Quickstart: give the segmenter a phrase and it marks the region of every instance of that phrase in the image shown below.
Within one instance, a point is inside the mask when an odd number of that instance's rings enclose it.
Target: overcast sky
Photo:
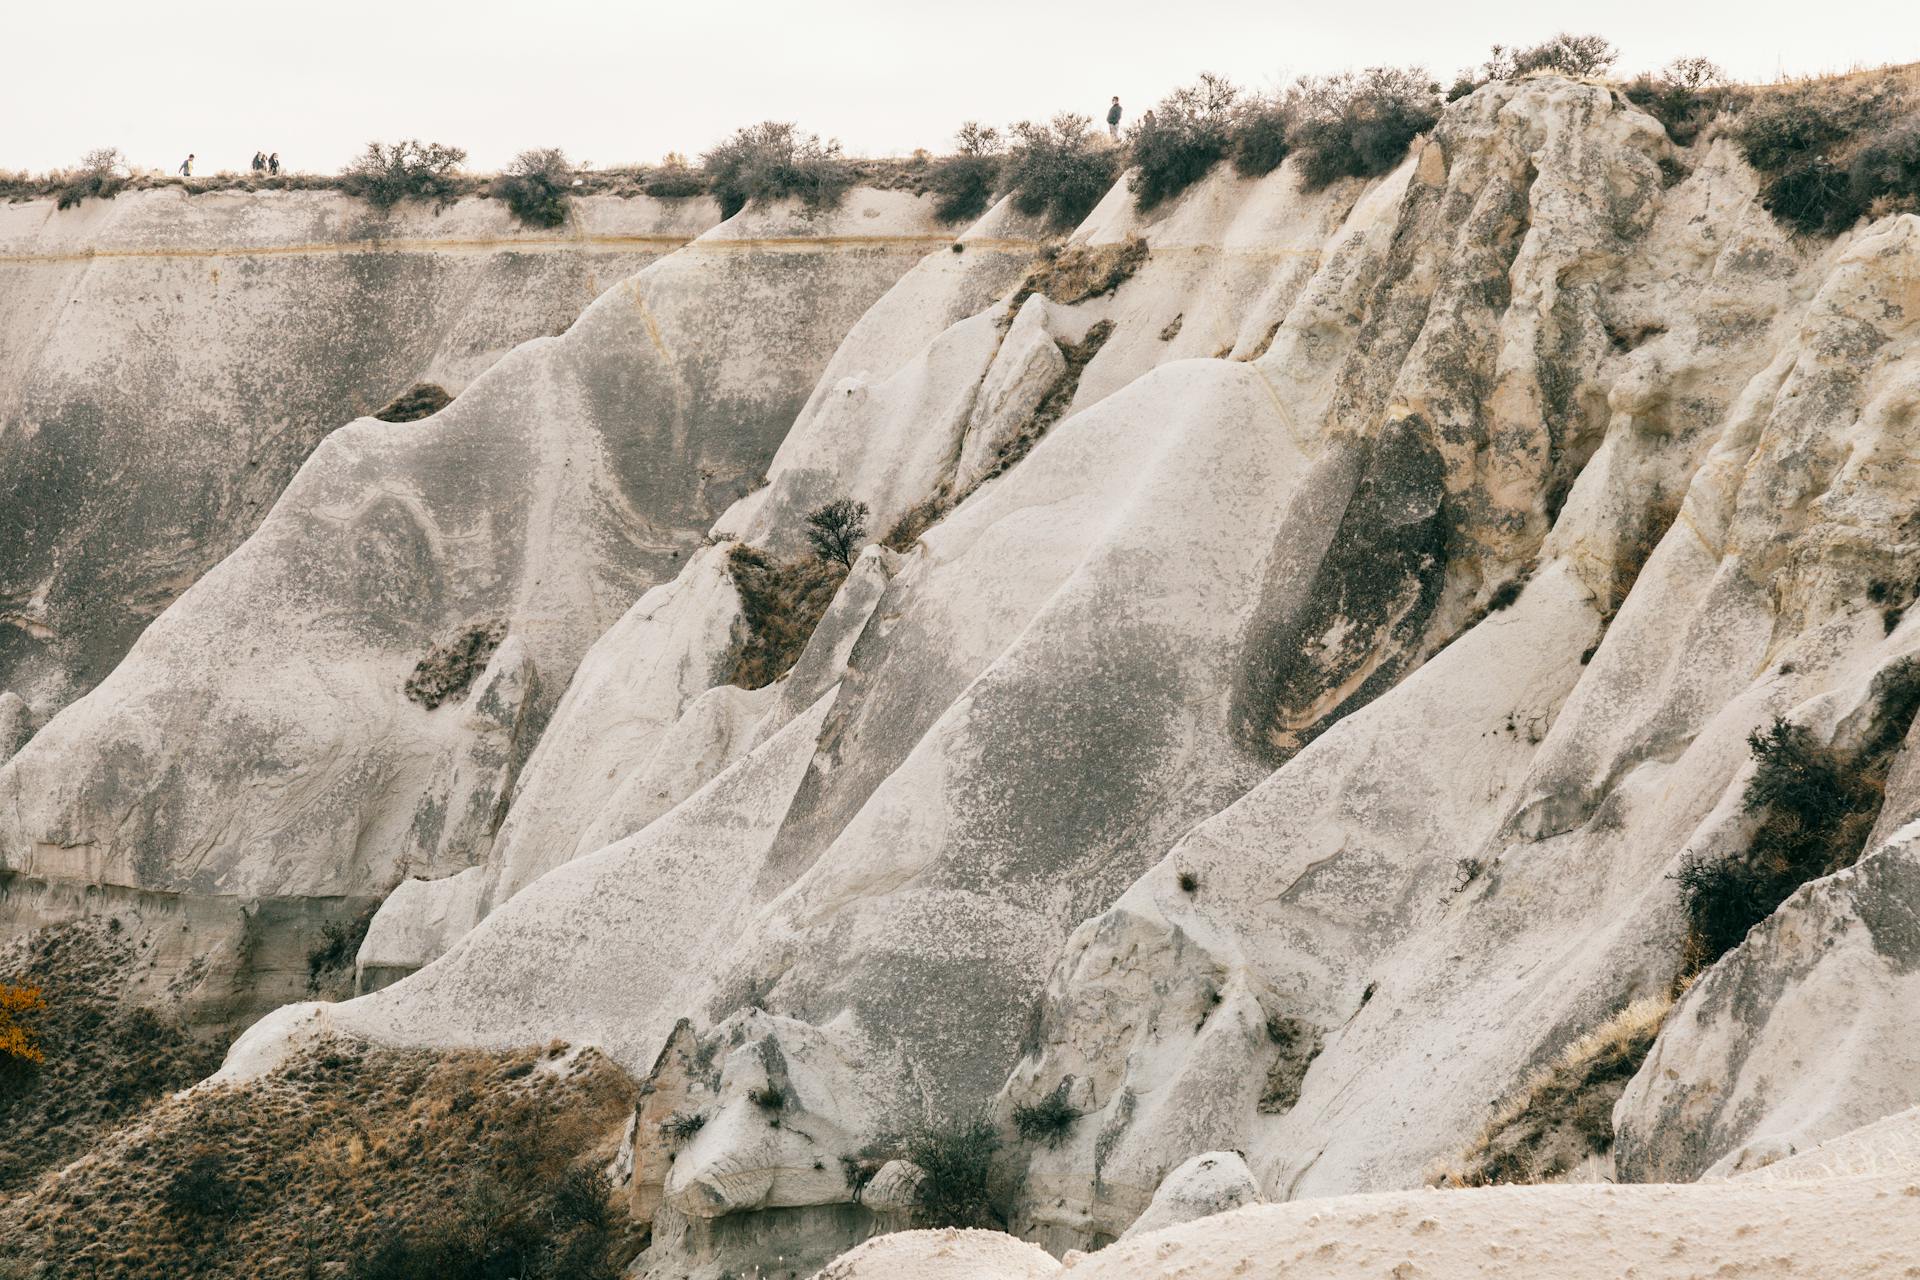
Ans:
[[[1203,69],[1253,87],[1272,87],[1298,75],[1387,63],[1424,65],[1441,80],[1484,58],[1488,44],[1537,41],[1560,29],[1601,31],[1621,48],[1626,71],[1702,53],[1747,80],[1920,59],[1920,4],[1853,0],[1624,0],[1604,5],[1541,0],[1314,0],[1120,0],[1076,4],[1047,0],[980,0],[937,7],[908,0],[733,0],[726,4],[527,0],[340,0],[288,5],[266,0],[11,0],[0,13],[8,54],[0,83],[0,168],[44,169],[70,163],[91,147],[119,146],[137,166],[173,168],[191,150],[201,172],[245,166],[255,148],[277,149],[291,168],[332,172],[371,138],[418,137],[466,146],[474,169],[495,169],[525,147],[555,145],[596,164],[655,161],[670,149],[694,155],[742,123],[788,118],[870,156],[942,148],[963,119],[1002,123],[1071,109],[1095,114],[1117,93],[1133,114]]]

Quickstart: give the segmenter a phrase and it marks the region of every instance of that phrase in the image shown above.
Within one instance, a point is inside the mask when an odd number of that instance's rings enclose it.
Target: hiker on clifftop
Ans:
[[[277,151],[268,155],[267,162],[267,167],[270,175],[277,176],[280,171],[280,163]]]
[[[264,153],[257,151],[249,164],[252,172],[257,173],[263,172],[266,167],[266,159]]]
[[[192,167],[195,157],[191,152],[188,157],[182,163],[178,170],[179,175],[185,177],[192,177]]]
[[[1119,123],[1122,117],[1122,107],[1117,95],[1112,98],[1111,105],[1106,116],[1110,136],[1117,139]]]

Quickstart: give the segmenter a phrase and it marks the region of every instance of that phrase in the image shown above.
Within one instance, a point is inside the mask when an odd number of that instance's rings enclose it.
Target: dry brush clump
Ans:
[[[1048,123],[1021,121],[1012,126],[1010,143],[1000,177],[1001,188],[1012,193],[1014,209],[1025,216],[1043,217],[1051,225],[1062,230],[1077,225],[1092,211],[1117,179],[1120,152],[1098,139],[1089,116],[1063,112]]]
[[[1627,99],[1659,120],[1675,143],[1689,146],[1714,117],[1740,101],[1739,92],[1728,85],[1725,70],[1702,56],[1676,58],[1657,73],[1643,73],[1627,84],[1623,91]]]
[[[735,134],[703,155],[702,166],[711,192],[720,203],[723,216],[732,217],[750,202],[796,197],[810,210],[816,211],[834,207],[852,185],[856,174],[841,154],[840,143],[803,132],[792,122],[769,121],[737,130]]]
[[[1882,673],[1875,683],[1875,714],[1872,728],[1859,746],[1847,751],[1818,740],[1808,728],[1777,717],[1768,728],[1751,733],[1747,742],[1756,766],[1743,795],[1743,809],[1757,821],[1751,838],[1742,852],[1717,858],[1688,854],[1674,876],[1681,890],[1689,926],[1684,960],[1686,973],[1699,972],[1739,945],[1754,926],[1766,920],[1804,883],[1851,867],[1861,856],[1884,801],[1886,777],[1920,706],[1920,663],[1905,658]]]
[[[454,397],[439,385],[428,383],[416,384],[370,416],[378,420],[393,423],[402,423],[421,420],[431,416],[452,403]]]
[[[1100,245],[1076,244],[1049,247],[1008,298],[1003,323],[1010,323],[1028,298],[1037,293],[1060,305],[1071,305],[1111,294],[1136,274],[1151,254],[1147,242],[1132,233],[1120,241]]]
[[[48,1006],[43,991],[39,986],[0,983],[0,1070],[36,1066],[46,1061],[36,1025]]]
[[[310,994],[326,999],[343,999],[352,996],[357,953],[364,941],[378,907],[378,903],[368,906],[357,916],[348,921],[330,921],[322,925],[320,942],[308,953],[308,990]]]
[[[506,634],[505,623],[498,621],[490,621],[468,626],[434,645],[410,673],[403,686],[405,696],[430,710],[463,696],[474,679],[481,674]]]
[[[1520,1088],[1497,1106],[1481,1133],[1461,1155],[1429,1175],[1430,1184],[1460,1187],[1548,1182],[1573,1174],[1589,1159],[1604,1156],[1613,1148],[1613,1106],[1646,1057],[1677,996],[1671,992],[1636,1000],[1594,1029],[1579,1037],[1527,1078]]]
[[[126,164],[123,156],[117,148],[99,148],[87,153],[77,168],[59,175],[60,184],[56,193],[57,208],[63,210],[76,206],[88,198],[112,199],[127,185]]]
[[[443,207],[462,195],[464,188],[458,175],[467,153],[459,147],[408,139],[395,143],[369,142],[360,157],[340,172],[340,189],[385,211],[409,199]]]
[[[1808,81],[1754,94],[1731,128],[1748,161],[1762,174],[1761,203],[1784,225],[1801,234],[1833,236],[1847,230],[1863,217],[1920,210],[1920,93],[1913,73],[1903,70]]]
[[[1203,73],[1194,84],[1178,88],[1141,116],[1128,132],[1129,160],[1133,170],[1129,183],[1138,210],[1148,211],[1202,180],[1215,164],[1233,152],[1240,93],[1227,79],[1211,73]]]
[[[1304,78],[1295,87],[1291,102],[1295,120],[1288,133],[1290,152],[1297,157],[1303,186],[1311,192],[1344,178],[1378,176],[1392,170],[1403,159],[1413,138],[1431,129],[1439,117],[1440,99],[1437,88],[1421,68],[1376,67],[1354,74]]]
[[[561,148],[542,148],[521,152],[505,172],[496,177],[488,189],[490,195],[505,202],[513,215],[528,227],[553,228],[564,224],[568,216],[575,177],[574,169]]]
[[[840,498],[816,509],[807,516],[806,535],[812,553],[783,559],[743,543],[729,551],[728,570],[741,604],[743,631],[727,660],[720,682],[751,689],[763,688],[785,675],[795,665],[848,573],[864,537],[867,505]]]
[[[1015,1105],[1012,1112],[1012,1121],[1022,1140],[1042,1143],[1050,1148],[1056,1148],[1082,1116],[1067,1101],[1067,1082],[1063,1080],[1057,1087],[1035,1103]]]
[[[924,1123],[905,1133],[885,1134],[865,1146],[856,1157],[842,1159],[848,1186],[856,1196],[885,1164],[898,1158],[917,1167],[920,1176],[914,1187],[913,1225],[924,1229],[947,1228],[1004,1229],[1004,1219],[996,1206],[990,1183],[993,1158],[1003,1145],[1000,1134],[989,1120],[980,1117],[955,1121]]]
[[[612,1203],[600,1170],[612,1153],[636,1090],[627,1075],[595,1051],[567,1052],[563,1046],[503,1053],[379,1049],[332,1039],[310,1047],[264,1078],[242,1085],[209,1086],[167,1100],[116,1133],[63,1173],[0,1207],[0,1258],[58,1260],[54,1274],[138,1280],[245,1275],[270,1280],[333,1276],[357,1280],[521,1278],[612,1280],[639,1246]]]
[[[933,164],[928,181],[935,198],[935,215],[945,222],[970,220],[985,212],[999,187],[1005,147],[998,129],[971,121],[963,124],[956,136],[956,151]]]

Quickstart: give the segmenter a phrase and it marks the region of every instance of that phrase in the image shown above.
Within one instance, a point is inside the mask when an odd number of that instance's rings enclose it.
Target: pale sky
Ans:
[[[0,83],[0,170],[66,166],[92,147],[119,146],[137,166],[172,169],[189,150],[199,154],[197,172],[244,168],[255,148],[280,151],[289,168],[333,172],[372,138],[418,137],[467,147],[472,169],[495,169],[526,147],[556,145],[596,165],[654,161],[671,149],[693,156],[744,123],[789,118],[863,156],[942,148],[965,119],[1001,124],[1070,109],[1095,115],[1118,93],[1131,116],[1204,69],[1260,89],[1304,73],[1417,62],[1443,81],[1485,57],[1488,44],[1536,42],[1560,29],[1601,32],[1623,50],[1617,74],[1701,53],[1746,80],[1920,60],[1920,4],[1859,0],[1624,0],[1604,5],[1522,0],[1438,4],[1427,0],[1132,0],[1071,4],[1050,0],[980,0],[937,7],[901,0],[734,0],[725,4],[528,0],[347,0],[309,4],[253,0],[13,0],[0,11],[0,37],[9,49]]]

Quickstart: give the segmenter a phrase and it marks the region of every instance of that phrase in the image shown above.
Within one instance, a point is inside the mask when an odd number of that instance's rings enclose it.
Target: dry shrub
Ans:
[[[1511,78],[1532,73],[1553,73],[1577,78],[1601,75],[1618,59],[1618,51],[1608,40],[1596,34],[1578,35],[1562,31],[1539,45],[1512,50],[1508,55],[1511,59],[1511,72],[1502,78]],[[1501,47],[1495,46],[1495,61],[1502,57]]]
[[[1056,1148],[1081,1117],[1081,1113],[1074,1110],[1067,1099],[1067,1083],[1064,1079],[1058,1086],[1037,1102],[1017,1104],[1013,1109],[1012,1118],[1017,1132],[1022,1140],[1043,1143],[1050,1148]]]
[[[1232,158],[1236,173],[1248,177],[1264,176],[1281,166],[1289,153],[1288,133],[1292,123],[1292,114],[1286,98],[1257,98],[1244,105],[1235,122]]]
[[[413,386],[371,416],[381,421],[400,423],[420,420],[431,416],[452,403],[453,396],[437,384],[420,383]]]
[[[1147,242],[1132,234],[1120,241],[1102,245],[1073,244],[1062,248],[1050,247],[1009,298],[1006,314],[1009,322],[1029,296],[1038,293],[1061,305],[1070,305],[1111,294],[1136,273],[1150,255]]]
[[[986,212],[998,184],[1004,147],[998,129],[967,121],[957,133],[957,151],[934,164],[928,180],[935,197],[935,216],[946,222],[971,220]]]
[[[457,174],[467,155],[463,148],[408,139],[390,144],[370,141],[361,156],[341,172],[339,186],[348,194],[362,198],[384,211],[406,200],[424,201],[439,207],[450,203],[462,193]]]
[[[40,987],[0,983],[0,1058],[8,1059],[14,1064],[40,1065],[45,1059],[36,1027],[39,1015],[47,1009],[47,1003]]]
[[[1134,171],[1129,183],[1138,209],[1146,211],[1179,194],[1206,176],[1213,166],[1233,150],[1239,90],[1223,77],[1204,72],[1195,84],[1176,89],[1140,118],[1128,131],[1129,159]]]
[[[482,671],[505,635],[505,624],[497,620],[464,628],[450,638],[436,643],[416,665],[403,686],[405,696],[431,710],[445,702],[460,698],[472,682]]]
[[[1302,182],[1307,191],[1319,190],[1344,177],[1373,177],[1389,172],[1402,161],[1413,138],[1433,127],[1439,115],[1439,95],[1422,68],[1373,68],[1358,74],[1302,78],[1292,93],[1294,120],[1288,139],[1291,150],[1299,157]]]
[[[1750,164],[1763,175],[1761,201],[1780,223],[1803,235],[1836,235],[1851,228],[1863,216],[1920,208],[1920,114],[1920,98],[1910,75],[1883,72],[1800,83],[1760,95],[1739,115],[1732,131]]]
[[[1046,124],[1023,120],[1012,127],[1012,141],[1001,172],[1001,188],[1013,193],[1015,210],[1027,216],[1044,216],[1052,226],[1062,230],[1077,225],[1091,212],[1112,185],[1117,175],[1118,151],[1099,142],[1089,117],[1065,112]]]
[[[842,156],[839,142],[803,132],[792,122],[770,121],[741,129],[701,157],[711,193],[719,200],[724,218],[734,216],[749,203],[797,196],[810,211],[835,207],[853,183],[854,172]]]
[[[870,510],[866,503],[843,498],[826,503],[810,512],[806,518],[805,536],[811,549],[818,558],[837,562],[849,570],[861,547]]]
[[[48,1180],[0,1207],[0,1253],[65,1260],[80,1275],[126,1280],[242,1275],[269,1280],[301,1280],[313,1275],[450,1280],[495,1276],[578,1280],[615,1275],[637,1250],[598,1175],[633,1104],[634,1084],[622,1071],[593,1050],[566,1057],[564,1046],[504,1053],[375,1049],[345,1040],[316,1043],[262,1079],[170,1098],[114,1134],[57,1180]]]
[[[489,187],[489,195],[505,201],[515,217],[526,225],[544,228],[559,227],[567,220],[575,172],[561,148],[542,148],[521,152],[505,172],[498,176]]]
[[[798,659],[848,572],[848,566],[836,559],[807,555],[781,560],[743,543],[730,550],[727,569],[739,596],[745,632],[730,657],[720,682],[754,690],[769,685],[787,673]]]
[[[1624,88],[1625,96],[1660,121],[1674,142],[1689,146],[1709,121],[1735,100],[1735,92],[1727,87],[1725,73],[1718,65],[1703,57],[1683,57],[1674,60],[1656,74],[1641,74]]]
[[[350,921],[329,921],[322,926],[320,943],[308,953],[309,978],[308,993],[327,998],[345,998],[352,995],[352,983],[357,955],[378,909],[376,904],[368,907]]]
[[[61,183],[56,196],[58,210],[64,210],[76,206],[88,198],[113,199],[127,184],[122,172],[125,167],[125,159],[117,148],[101,148],[88,152],[77,169],[61,176]]]
[[[1873,728],[1856,750],[1845,752],[1818,741],[1808,729],[1777,717],[1767,729],[1749,734],[1748,745],[1757,766],[1743,797],[1743,808],[1759,821],[1744,853],[1717,859],[1688,855],[1674,875],[1681,889],[1689,925],[1684,971],[1694,973],[1708,967],[1733,948],[1805,883],[1852,866],[1861,856],[1883,803],[1887,774],[1920,705],[1920,664],[1905,658],[1883,671],[1875,682],[1876,709]]]
[[[1675,992],[1638,999],[1597,1027],[1572,1042],[1548,1064],[1534,1071],[1514,1094],[1498,1105],[1481,1134],[1457,1159],[1428,1176],[1431,1184],[1463,1187],[1552,1181],[1573,1172],[1589,1157],[1607,1154],[1613,1145],[1612,1110],[1627,1083],[1645,1059],[1675,999]]]
[[[648,172],[642,183],[644,193],[655,198],[685,198],[706,195],[709,189],[709,181],[705,172],[676,160],[664,164]]]

